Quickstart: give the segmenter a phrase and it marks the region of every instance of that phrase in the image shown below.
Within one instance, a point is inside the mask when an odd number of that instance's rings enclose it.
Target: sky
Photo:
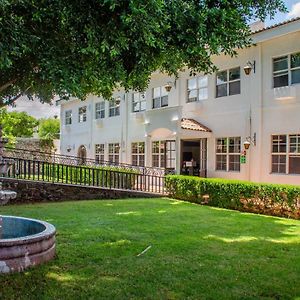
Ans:
[[[59,113],[60,107],[55,105],[41,104],[38,100],[30,101],[24,97],[17,100],[15,108],[9,108],[9,110],[18,111],[25,111],[34,117],[39,118],[45,118],[54,117],[56,114],[59,118]],[[273,25],[295,17],[300,17],[300,0],[284,0],[288,10],[288,13],[282,14],[284,13],[278,13],[273,20],[269,19],[265,20],[266,26]]]

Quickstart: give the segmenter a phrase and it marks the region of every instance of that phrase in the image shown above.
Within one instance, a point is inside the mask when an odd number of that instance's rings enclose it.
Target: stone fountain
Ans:
[[[54,258],[56,245],[55,240],[56,231],[54,226],[48,223],[39,220],[10,216],[4,216],[0,215],[0,273],[20,272],[30,267],[46,262]],[[0,127],[0,176],[5,176],[14,161],[10,159],[3,159],[3,146],[6,141],[2,137],[2,131]],[[0,182],[0,205],[7,204],[12,199],[16,198],[17,193],[13,191],[2,190],[2,185]]]

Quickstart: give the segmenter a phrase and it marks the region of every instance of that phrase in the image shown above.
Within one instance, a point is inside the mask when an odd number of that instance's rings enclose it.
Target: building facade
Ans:
[[[106,160],[144,166],[164,167],[179,174],[191,174],[199,176],[214,177],[276,183],[300,184],[300,19],[295,19],[269,28],[257,28],[252,37],[254,43],[252,47],[240,50],[237,57],[218,56],[212,58],[219,71],[209,75],[200,74],[191,77],[188,70],[180,72],[178,80],[158,72],[153,74],[147,90],[143,93],[118,91],[114,92],[114,101],[108,101],[92,95],[84,103],[76,99],[61,103],[61,154],[94,158],[99,161]]]

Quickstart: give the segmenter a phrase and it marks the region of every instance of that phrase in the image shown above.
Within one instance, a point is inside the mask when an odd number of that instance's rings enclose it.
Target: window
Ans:
[[[72,110],[69,110],[65,111],[65,125],[71,125],[72,123]]]
[[[120,114],[120,98],[118,98],[116,99],[110,100],[109,103],[109,117],[119,116]]]
[[[144,111],[146,108],[146,97],[145,93],[133,93],[132,96],[132,112],[137,112]]]
[[[176,154],[175,141],[156,141],[152,142],[152,165],[153,167],[157,167],[175,169],[176,161]]]
[[[193,102],[207,99],[208,97],[208,77],[206,76],[200,76],[198,77],[192,78],[188,80],[188,95],[187,102]]]
[[[153,100],[152,108],[157,108],[164,107],[168,106],[168,93],[165,88],[166,87],[163,86],[159,87],[153,88]]]
[[[104,162],[104,157],[105,145],[103,144],[95,144],[95,157],[96,163]]]
[[[107,146],[109,146],[108,148],[109,152],[108,150],[109,158],[109,162],[115,163],[118,164],[119,162],[120,151],[120,147],[119,143],[112,143]]]
[[[217,72],[216,93],[216,97],[224,97],[224,96],[240,94],[240,67],[236,67],[238,68],[233,68],[228,70]]]
[[[300,134],[295,134],[291,135],[272,135],[272,173],[291,174],[300,174]]]
[[[137,143],[132,143],[132,164],[138,166],[144,166],[145,164],[145,143],[143,142],[135,142]]]
[[[79,123],[86,122],[87,116],[87,107],[85,106],[81,107],[80,107],[78,111],[78,121]]]
[[[241,142],[241,138],[239,137],[228,137],[224,138],[217,138],[216,141],[216,170],[219,171],[240,171],[240,160]]]
[[[273,84],[274,88],[286,86],[293,84],[300,83],[300,52],[298,53],[297,53],[276,58],[273,59]]]
[[[105,118],[105,102],[103,101],[101,102],[99,102],[95,104],[95,119],[101,119]]]

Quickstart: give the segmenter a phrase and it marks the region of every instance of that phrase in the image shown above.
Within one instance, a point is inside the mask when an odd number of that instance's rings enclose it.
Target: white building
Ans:
[[[257,28],[252,37],[255,45],[239,51],[238,57],[217,56],[212,59],[220,71],[215,74],[190,77],[188,71],[181,72],[178,80],[160,73],[153,74],[148,89],[143,93],[125,93],[121,90],[114,93],[115,102],[109,102],[94,96],[89,97],[86,101],[72,100],[61,104],[61,153],[63,154],[107,160],[139,165],[173,168],[178,173],[186,173],[210,177],[227,178],[265,182],[300,184],[300,18],[267,28]],[[245,144],[248,140],[250,147],[245,152]]]

